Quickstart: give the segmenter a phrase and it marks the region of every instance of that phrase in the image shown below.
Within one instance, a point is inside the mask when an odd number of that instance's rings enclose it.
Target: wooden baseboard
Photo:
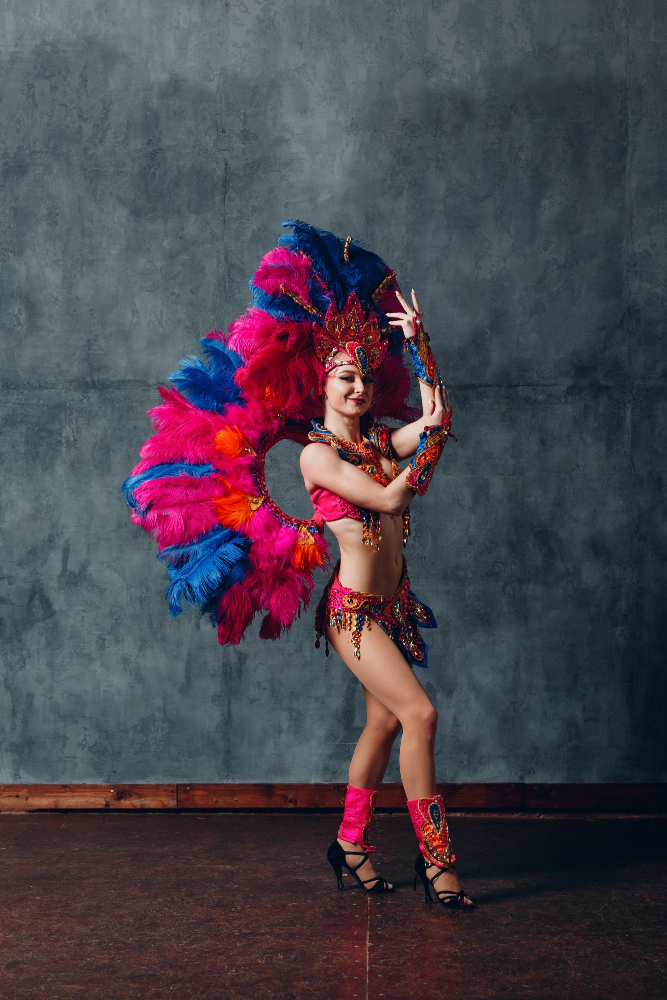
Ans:
[[[0,812],[10,813],[46,810],[223,810],[278,809],[339,810],[343,805],[346,783],[310,784],[233,784],[223,783],[157,784],[116,784],[111,785],[89,784],[0,784]],[[575,784],[551,783],[463,783],[438,785],[449,811],[538,812],[574,811],[591,812],[631,812],[635,814],[667,813],[667,783],[597,783]],[[406,799],[401,783],[387,783],[381,787],[376,806],[376,810],[406,808]]]

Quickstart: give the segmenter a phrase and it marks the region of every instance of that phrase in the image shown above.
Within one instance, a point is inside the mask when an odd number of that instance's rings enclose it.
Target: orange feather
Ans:
[[[220,429],[215,436],[215,447],[227,457],[232,458],[236,457],[243,452],[252,452],[253,450],[237,427],[233,425],[229,425]]]
[[[324,561],[319,547],[316,543],[310,531],[306,528],[302,526],[299,530],[295,543],[293,553],[293,565],[296,570],[308,570],[323,565]]]
[[[245,528],[253,514],[263,501],[263,497],[255,497],[242,491],[230,490],[226,495],[215,499],[215,510],[221,524],[236,530]]]

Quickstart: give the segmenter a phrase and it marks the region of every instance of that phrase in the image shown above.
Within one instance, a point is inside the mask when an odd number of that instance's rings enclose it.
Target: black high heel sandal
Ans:
[[[417,877],[420,877],[424,886],[426,903],[432,904],[431,887],[436,894],[439,901],[447,908],[473,909],[476,904],[462,889],[458,892],[451,890],[437,890],[433,883],[445,869],[441,869],[430,878],[426,873],[426,863],[421,851],[414,864],[416,872],[413,888],[416,892]],[[472,905],[466,905],[463,899],[468,899]]]
[[[368,858],[369,854],[363,851],[358,852],[343,849],[336,838],[327,850],[327,857],[337,875],[338,889],[344,892],[346,888],[342,880],[342,866],[344,865],[349,872],[361,886],[365,893],[394,892],[394,887],[389,888],[389,884],[387,880],[378,875],[362,880],[356,871],[364,864],[364,860]],[[353,867],[346,862],[346,855],[363,855],[363,860]],[[373,881],[377,883],[368,890],[364,884]]]

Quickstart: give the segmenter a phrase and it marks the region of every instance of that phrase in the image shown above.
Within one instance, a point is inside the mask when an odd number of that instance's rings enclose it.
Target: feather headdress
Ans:
[[[266,453],[279,441],[286,438],[305,445],[312,419],[321,415],[320,393],[327,367],[339,350],[351,356],[361,369],[374,371],[374,396],[369,418],[415,419],[416,411],[407,404],[411,379],[403,360],[403,332],[389,326],[386,313],[398,309],[396,274],[376,255],[348,236],[346,241],[297,219],[281,223],[291,229],[263,259],[250,280],[252,300],[245,313],[230,325],[227,336],[215,330],[199,341],[205,360],[190,355],[169,378],[173,388],[157,387],[163,402],[149,412],[155,433],[140,449],[141,460],[122,485],[133,521],[154,537],[170,580],[166,593],[172,617],[192,605],[209,616],[221,644],[238,644],[256,613],[263,613],[259,636],[277,639],[309,603],[314,569],[330,560],[326,542],[315,520],[291,518],[269,497],[264,474]]]

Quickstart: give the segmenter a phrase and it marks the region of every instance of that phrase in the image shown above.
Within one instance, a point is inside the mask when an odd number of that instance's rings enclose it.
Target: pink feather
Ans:
[[[302,609],[308,606],[310,595],[314,585],[310,577],[290,569],[280,570],[274,569],[255,582],[253,590],[256,603],[268,612],[260,629],[260,636],[264,638],[276,638],[287,629],[295,618],[300,616]]]
[[[239,490],[252,495],[258,495],[258,488],[254,472],[256,464],[256,459],[255,455],[247,455],[245,456],[240,456],[231,461],[227,470],[225,470],[225,477],[231,490]]]
[[[406,422],[411,422],[421,416],[421,410],[410,406],[407,401],[410,393],[411,377],[401,355],[387,354],[374,380],[374,395],[370,410],[371,414],[377,419],[388,417],[393,418]]]
[[[254,570],[260,575],[269,568],[277,566],[281,568],[291,562],[293,548],[297,538],[297,529],[281,523],[271,509],[264,503],[255,512],[248,524],[246,532],[253,542],[250,552],[250,559]]]
[[[220,619],[218,626],[218,640],[221,645],[237,645],[242,639],[245,631],[253,619],[256,609],[246,577],[243,581],[233,584],[220,600],[218,607],[218,612]]]
[[[225,426],[234,425],[240,430],[253,448],[257,447],[261,438],[267,433],[275,432],[280,427],[276,415],[268,411],[264,405],[260,405],[254,399],[248,398],[244,407],[238,404],[230,404],[226,407],[223,419]]]
[[[312,331],[310,321],[300,322],[284,319],[261,329],[262,337],[256,340],[252,349],[247,342],[243,348],[249,352],[245,365],[235,373],[235,382],[260,403],[291,418],[302,407],[304,399],[310,396],[318,388],[321,367],[313,351]]]
[[[307,255],[301,251],[294,253],[283,247],[277,247],[265,255],[262,259],[259,268],[253,273],[252,284],[271,295],[277,296],[281,294],[281,287],[297,295],[312,306],[309,284],[312,272],[311,262]]]
[[[137,486],[133,495],[141,509],[150,506],[154,509],[160,509],[192,504],[211,499],[222,494],[224,490],[223,477],[219,474],[202,477],[194,477],[182,472],[175,476],[161,477],[146,481]]]
[[[151,506],[145,514],[137,513],[142,527],[157,540],[160,549],[168,545],[185,543],[199,537],[219,525],[213,498],[220,495],[224,488],[219,478],[215,477],[196,478],[181,474],[174,477],[165,477],[147,481],[136,488],[135,497],[141,507]]]
[[[177,390],[158,386],[157,389],[164,402],[148,411],[152,424],[157,433],[146,441],[139,453],[142,458],[149,461],[147,468],[157,463],[184,461],[194,463],[211,463],[221,468],[220,456],[216,456],[214,446],[215,434],[227,424],[227,416],[196,407]]]
[[[184,544],[200,537],[219,525],[219,521],[212,504],[205,504],[199,503],[173,510],[151,510],[145,515],[143,527],[158,543],[159,549],[175,544]]]
[[[280,322],[264,310],[251,306],[239,317],[230,324],[227,346],[238,354],[246,361],[251,357],[253,352],[274,334]]]

